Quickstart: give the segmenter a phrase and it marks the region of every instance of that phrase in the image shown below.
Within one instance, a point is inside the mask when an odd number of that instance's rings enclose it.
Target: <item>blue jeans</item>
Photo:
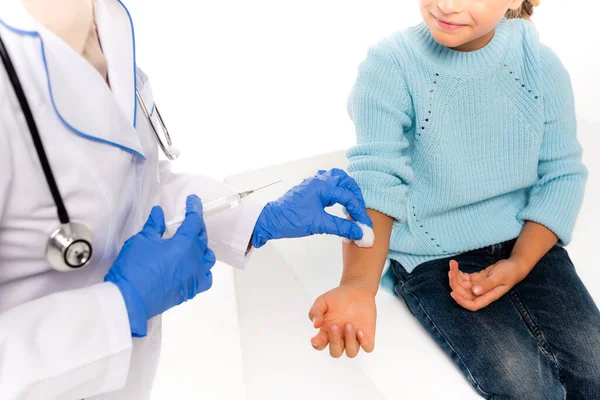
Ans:
[[[479,394],[487,399],[537,400],[572,399],[600,400],[600,312],[578,276],[566,250],[558,246],[553,247],[540,261],[525,279],[499,300],[476,312],[467,311],[451,299],[448,279],[449,261],[456,258],[462,271],[471,273],[481,270],[498,261],[509,257],[515,242],[514,240],[449,258],[427,262],[416,267],[410,274],[396,260],[391,263],[396,279],[395,291],[403,299],[412,313],[452,360]]]

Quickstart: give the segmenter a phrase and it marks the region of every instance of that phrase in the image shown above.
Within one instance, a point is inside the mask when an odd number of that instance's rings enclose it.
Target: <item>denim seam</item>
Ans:
[[[509,296],[515,306],[526,324],[541,350],[551,362],[562,386],[565,392],[564,381],[557,358],[553,353],[544,336],[542,331],[538,327],[515,290],[514,289],[509,292]],[[565,399],[566,397],[566,391],[565,394]]]
[[[454,347],[437,326],[426,311],[417,296],[416,296],[408,290],[407,290],[403,284],[401,288],[412,297],[417,303],[421,311],[437,333],[442,339],[450,348],[450,350],[458,359],[462,365],[464,369],[468,374],[472,384],[479,393],[484,396],[488,396],[492,397],[493,395],[489,393],[482,389],[480,385],[474,377],[471,371],[467,366],[460,355],[455,349]],[[395,290],[398,295],[400,294],[396,286]]]

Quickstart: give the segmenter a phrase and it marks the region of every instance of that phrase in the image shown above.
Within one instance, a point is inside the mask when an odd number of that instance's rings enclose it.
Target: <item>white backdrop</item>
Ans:
[[[151,77],[155,98],[182,154],[174,168],[204,173],[219,178],[244,171],[348,147],[354,142],[353,129],[346,112],[346,99],[355,77],[358,64],[365,57],[367,48],[388,34],[420,21],[416,0],[306,0],[302,1],[270,0],[187,1],[181,0],[124,0],[132,14],[136,30],[138,63]],[[216,271],[214,289],[193,302],[165,314],[165,342],[154,398],[243,399],[243,376],[235,318],[224,316],[235,313],[235,300],[219,278],[226,272]],[[534,19],[544,41],[556,50],[571,73],[576,94],[577,112],[588,120],[600,121],[597,109],[600,104],[600,35],[596,27],[600,8],[595,0],[579,0],[576,6],[568,6],[566,1],[545,0]],[[215,346],[210,333],[216,323],[221,334],[218,342],[230,344]],[[600,151],[599,140],[592,145]]]
[[[364,58],[368,47],[397,30],[421,22],[416,0],[238,0],[216,1],[164,0],[125,0],[134,18],[137,36],[138,62],[151,78],[155,97],[179,145],[186,150],[176,167],[183,169],[199,169],[218,177],[351,146],[354,140],[353,128],[346,112],[346,100],[355,78],[358,65]],[[590,119],[600,120],[600,114],[596,109],[600,103],[600,34],[596,27],[600,5],[594,0],[581,0],[574,6],[567,6],[565,1],[547,0],[538,8],[535,20],[544,41],[556,50],[571,73],[577,95],[578,112]]]

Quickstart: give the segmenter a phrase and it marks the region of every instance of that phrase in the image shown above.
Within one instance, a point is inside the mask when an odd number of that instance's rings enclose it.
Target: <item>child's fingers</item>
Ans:
[[[362,330],[358,330],[357,333],[358,340],[361,346],[365,352],[370,353],[374,350],[374,339],[369,337],[365,336]]]
[[[309,312],[309,318],[313,323],[314,328],[320,328],[324,320],[324,315],[327,311],[328,308],[323,296],[319,296],[315,301]]]
[[[466,289],[471,289],[472,287],[472,283],[470,274],[466,273],[463,272],[459,270],[459,280],[462,286]]]
[[[449,275],[450,285],[452,290],[459,293],[463,297],[469,299],[473,299],[475,296],[471,291],[464,288],[459,280],[458,275],[455,270],[450,270]]]
[[[472,288],[472,292],[476,295],[481,295],[487,293],[501,284],[501,276],[492,275],[487,278],[479,282]]]
[[[448,275],[449,277],[450,282],[452,285],[452,277],[454,274],[457,278],[456,282],[460,284],[466,283],[465,279],[464,278],[465,274],[461,271],[460,271],[458,262],[455,260],[451,260],[449,264],[450,268]]]
[[[334,324],[330,328],[329,343],[329,347],[331,356],[335,358],[339,358],[343,354],[344,348],[344,344],[342,338],[342,333],[340,327]]]
[[[324,322],[324,316],[320,316],[320,315],[312,318],[313,327],[316,329],[317,329],[321,328]]]
[[[466,299],[459,294],[454,292],[450,294],[456,302],[464,308],[471,311],[477,311],[488,306],[488,305],[497,300],[501,297],[508,291],[505,287],[498,286],[486,293],[473,299]]]
[[[482,270],[471,274],[470,275],[472,285],[474,286],[479,282],[485,279],[489,276],[490,269],[489,267],[487,268]]]
[[[346,353],[349,358],[354,358],[358,354],[360,347],[359,343],[358,343],[355,330],[351,324],[346,324],[344,338],[345,347],[346,349]]]
[[[449,264],[450,268],[450,271],[459,271],[459,265],[457,261],[455,260],[451,260]]]
[[[455,260],[451,260],[450,263],[450,273],[454,274],[457,276],[457,280],[463,287],[467,288],[468,285],[470,285],[471,279],[470,275],[460,270],[458,262]]]
[[[311,343],[314,348],[319,351],[320,351],[324,350],[327,346],[329,339],[328,340],[328,335],[322,328],[317,334],[316,336],[311,339]]]

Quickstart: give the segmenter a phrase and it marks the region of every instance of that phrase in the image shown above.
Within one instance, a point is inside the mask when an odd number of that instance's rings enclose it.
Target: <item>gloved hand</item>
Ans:
[[[365,203],[359,185],[345,171],[338,169],[333,169],[329,171],[320,171],[314,176],[305,180],[299,185],[292,188],[282,197],[276,201],[268,203],[263,210],[258,219],[253,233],[252,244],[255,248],[259,248],[272,239],[305,237],[316,234],[333,234],[352,240],[360,240],[363,235],[362,230],[355,222],[330,215],[323,209],[338,203],[342,204],[354,220],[372,227],[372,222],[366,211]]]
[[[159,206],[154,207],[142,231],[128,240],[123,247],[104,279],[117,285],[123,295],[128,313],[132,336],[141,337],[147,334],[147,320],[183,302],[191,299],[198,293],[208,290],[212,284],[212,275],[210,271],[216,261],[215,255],[207,246],[207,233],[202,214],[202,204],[198,196],[192,195],[186,199],[186,218],[171,239],[162,239],[165,229],[164,213]]]

